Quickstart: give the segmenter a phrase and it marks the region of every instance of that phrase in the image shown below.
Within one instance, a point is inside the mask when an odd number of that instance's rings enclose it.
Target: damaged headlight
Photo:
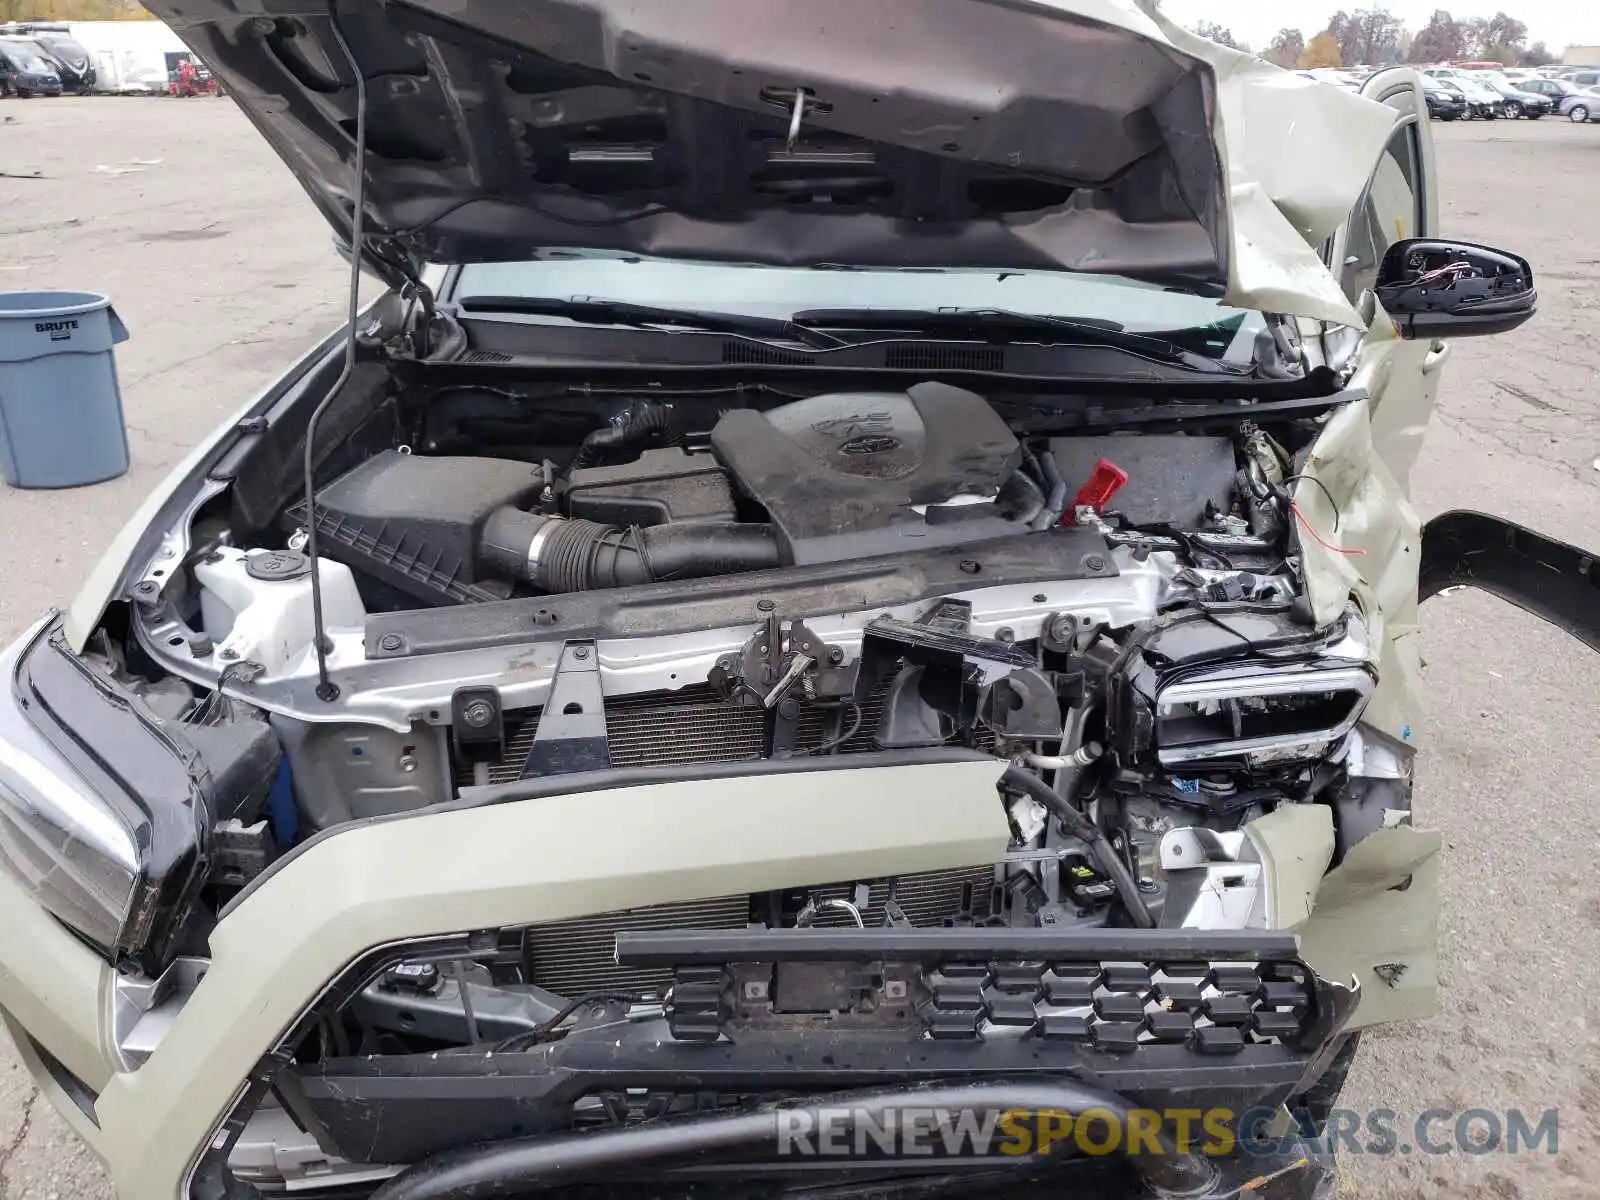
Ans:
[[[0,860],[0,866],[46,909],[113,959],[137,957],[147,965],[159,965],[198,888],[209,824],[202,767],[127,695],[68,650],[53,623],[45,623],[0,654]]]
[[[1152,752],[1161,766],[1174,767],[1229,761],[1258,766],[1314,760],[1325,756],[1357,723],[1376,685],[1365,621],[1352,609],[1332,630],[1312,631],[1291,621],[1287,613],[1209,613],[1159,628],[1136,647],[1122,706],[1122,726],[1128,749],[1138,758]]]

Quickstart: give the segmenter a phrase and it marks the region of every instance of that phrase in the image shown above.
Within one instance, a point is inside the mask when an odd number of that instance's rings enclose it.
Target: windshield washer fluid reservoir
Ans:
[[[254,550],[247,552],[225,546],[193,566],[201,588],[202,626],[223,660],[258,663],[268,677],[280,674],[312,647],[313,633],[311,563],[307,555],[293,550]],[[319,563],[325,625],[328,630],[362,628],[366,613],[349,566],[320,558]]]

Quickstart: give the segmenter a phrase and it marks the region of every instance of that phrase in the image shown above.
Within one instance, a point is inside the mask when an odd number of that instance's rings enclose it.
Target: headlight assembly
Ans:
[[[46,909],[113,960],[133,957],[151,969],[162,963],[199,887],[210,827],[204,771],[190,751],[171,739],[132,697],[67,649],[53,623],[45,623],[0,655],[0,866]]]
[[[8,721],[0,761],[0,862],[43,906],[94,943],[108,950],[120,944],[134,908],[141,874],[137,832],[90,793],[86,785],[19,746]]]
[[[1163,768],[1196,767],[1204,763],[1237,762],[1255,767],[1315,760],[1325,756],[1358,721],[1377,683],[1369,655],[1367,628],[1353,609],[1331,630],[1313,631],[1292,622],[1286,614],[1252,613],[1209,614],[1157,629],[1137,644],[1123,682],[1119,721],[1123,752],[1135,758],[1154,757]]]

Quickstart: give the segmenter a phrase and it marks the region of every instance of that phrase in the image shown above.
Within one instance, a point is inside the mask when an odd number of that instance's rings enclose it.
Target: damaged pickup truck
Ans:
[[[1130,0],[684,0],[654,5],[618,0],[151,0],[302,182],[352,262],[351,320],[190,455],[127,527],[80,596],[0,656],[0,1015],[43,1091],[106,1164],[124,1200],[561,1196],[1326,1196],[1331,1174],[1313,1145],[1247,1154],[1249,1112],[1315,1132],[1367,1027],[1432,1011],[1440,838],[1410,824],[1412,760],[1423,741],[1417,603],[1447,585],[1482,585],[1596,643],[1591,559],[1485,515],[1450,513],[1421,528],[1406,489],[1452,339],[1512,330],[1535,312],[1533,271],[1518,256],[1441,237],[1427,107],[1415,73],[1389,69],[1348,95],[1198,39]],[[1042,1154],[785,1154],[775,1131],[833,1110],[877,1131],[909,1108],[1121,1121],[1180,1108],[1240,1117],[1208,1151],[1163,1125],[1100,1154],[1069,1138]],[[358,310],[361,270],[389,289]]]

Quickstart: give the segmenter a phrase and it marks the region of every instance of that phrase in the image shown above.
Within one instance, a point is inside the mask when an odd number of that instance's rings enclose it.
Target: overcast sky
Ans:
[[[1558,56],[1567,44],[1600,45],[1600,4],[1593,0],[1455,0],[1441,4],[1438,0],[1393,0],[1375,5],[1358,0],[1343,4],[1326,0],[1281,0],[1276,4],[1257,0],[1166,0],[1162,9],[1178,22],[1190,27],[1202,20],[1216,21],[1254,49],[1262,49],[1280,28],[1299,27],[1308,39],[1326,26],[1327,18],[1340,9],[1351,11],[1366,7],[1382,7],[1400,17],[1413,32],[1425,24],[1436,8],[1444,8],[1458,18],[1489,17],[1502,10],[1529,26],[1530,42],[1542,41]]]

